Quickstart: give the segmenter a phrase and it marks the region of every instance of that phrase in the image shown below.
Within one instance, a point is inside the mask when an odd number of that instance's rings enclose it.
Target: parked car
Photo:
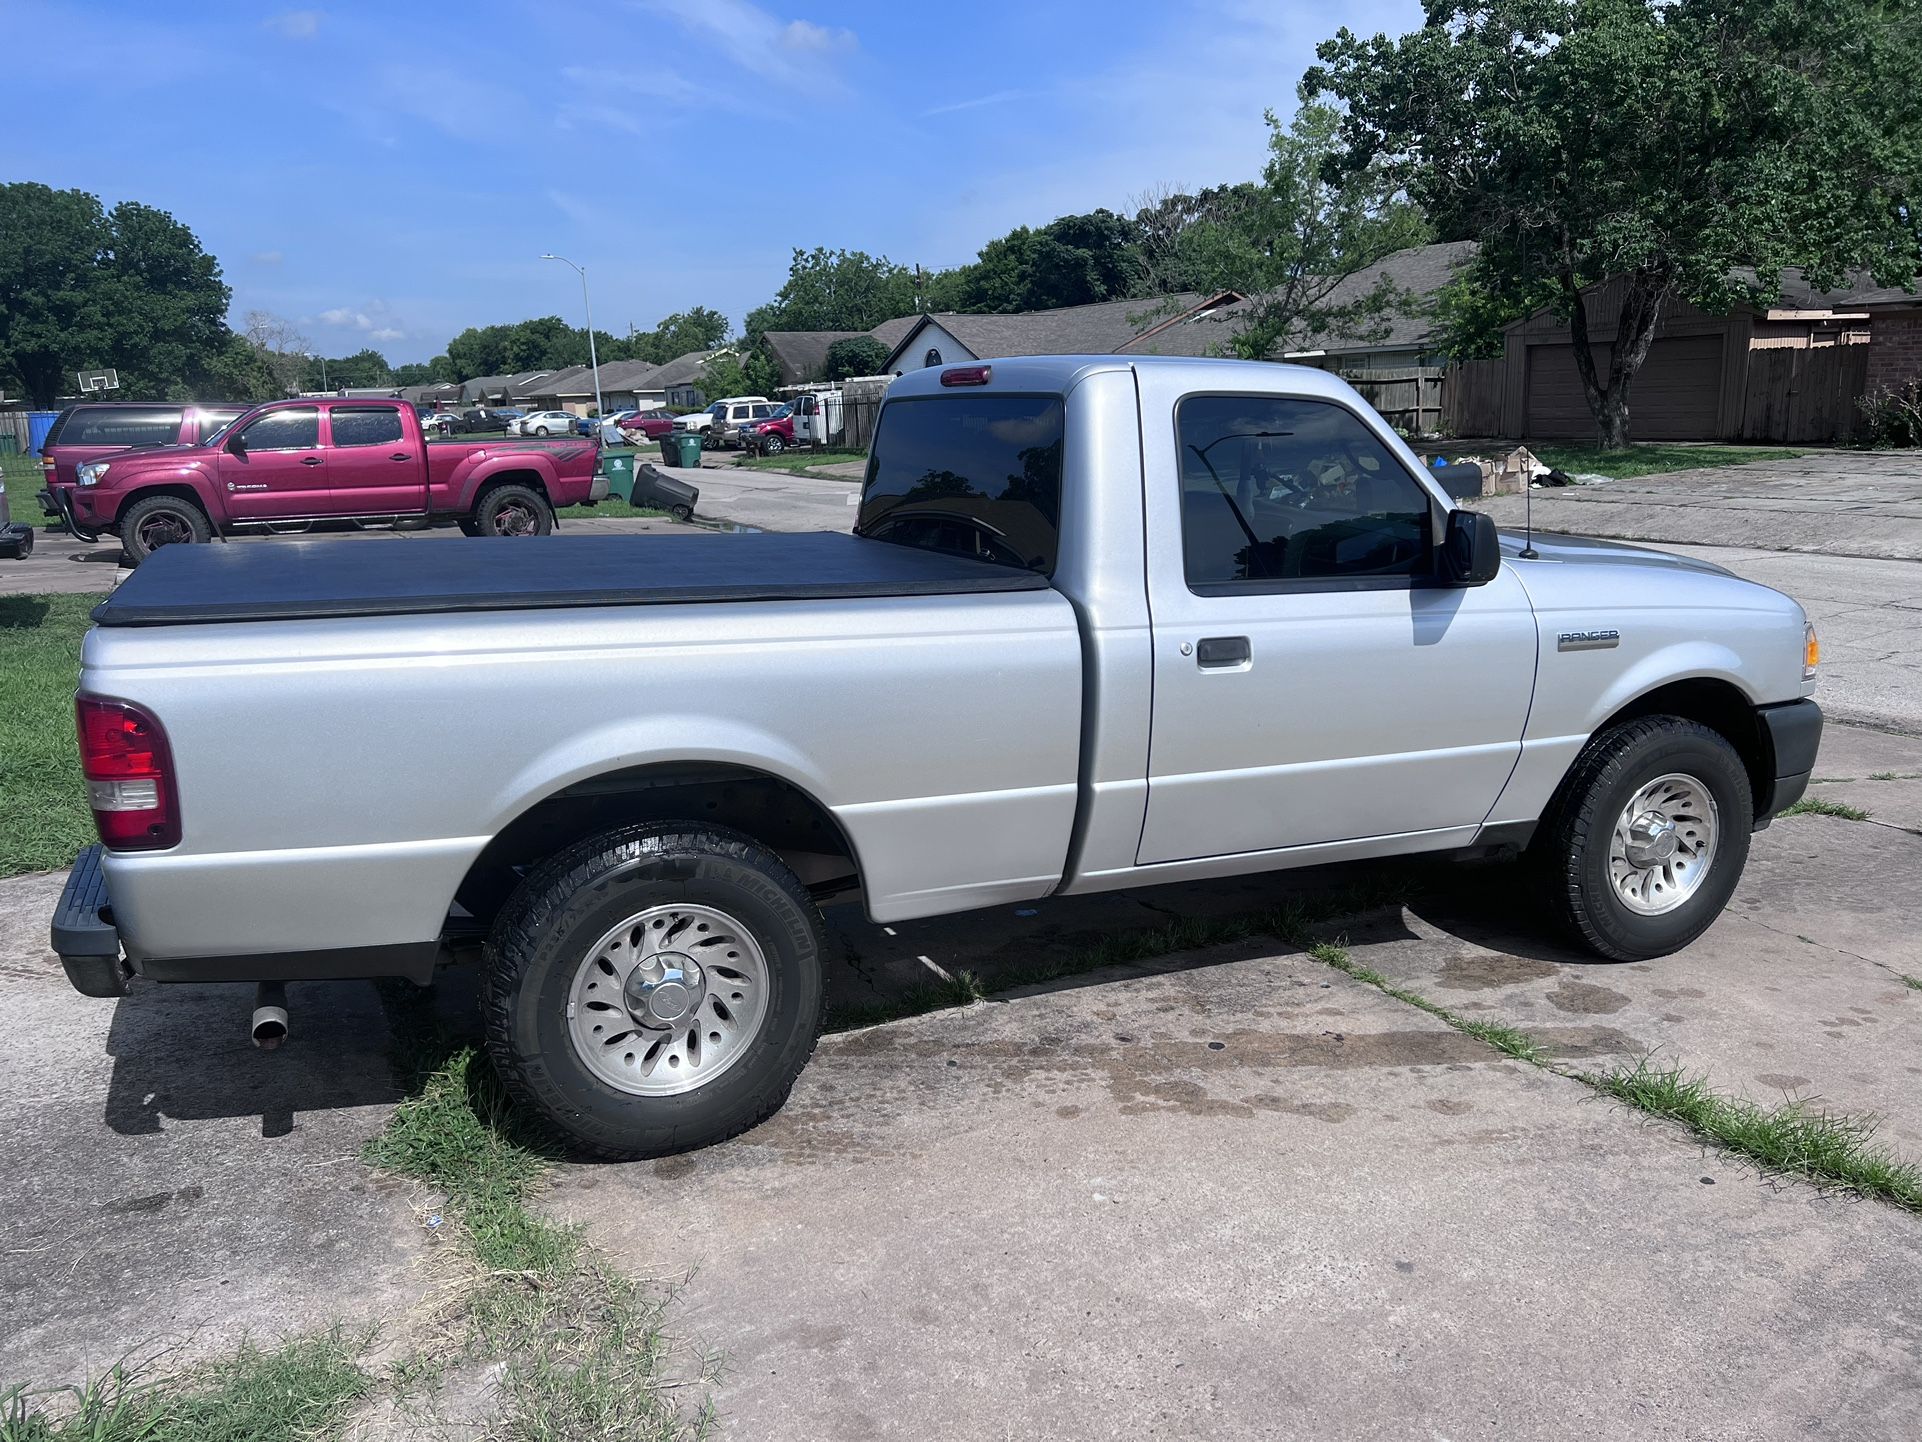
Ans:
[[[468,428],[460,415],[452,411],[424,409],[416,409],[422,428],[431,436],[446,437],[463,432]]]
[[[207,444],[147,449],[79,465],[70,507],[79,527],[118,535],[137,564],[165,545],[200,542],[245,529],[291,529],[325,518],[458,525],[470,535],[546,535],[553,527],[556,508],[602,499],[607,487],[592,446],[513,448],[490,442],[424,444],[425,436],[411,406],[366,400],[307,400],[265,404],[242,414]]]
[[[555,410],[549,410],[522,415],[510,424],[508,433],[523,436],[544,438],[555,436],[574,434],[576,417],[570,412]]]
[[[47,517],[59,519],[76,538],[90,542],[98,539],[98,532],[76,522],[71,505],[78,465],[138,448],[199,444],[249,408],[243,404],[145,403],[88,403],[66,407],[56,418],[42,446],[43,488],[37,496]]]
[[[470,433],[489,432],[505,432],[509,423],[509,419],[496,410],[485,408],[471,408],[461,413],[461,419],[465,430]]]
[[[493,412],[494,417],[500,421],[502,429],[509,434],[516,434],[519,421],[525,417],[526,412],[518,408],[506,407],[508,408],[496,408]]]
[[[745,448],[763,455],[777,455],[791,448],[797,443],[794,405],[784,404],[774,409],[765,419],[751,420],[738,428],[739,443]]]
[[[31,523],[12,521],[9,502],[3,486],[0,486],[0,559],[24,560],[31,556],[35,539],[35,532]]]
[[[647,441],[655,441],[676,429],[678,418],[673,414],[661,408],[630,413],[619,422],[619,427],[631,443],[638,438]]]
[[[686,1150],[736,1134],[777,1110],[814,1047],[823,1012],[824,899],[856,896],[877,924],[1103,890],[1405,854],[1530,852],[1526,881],[1572,937],[1605,958],[1645,961],[1683,948],[1718,918],[1742,874],[1751,832],[1804,793],[1820,737],[1813,632],[1794,600],[1693,558],[1580,539],[1503,540],[1487,514],[1455,508],[1396,433],[1338,376],[1306,367],[1176,357],[1035,357],[920,370],[894,381],[881,407],[855,533],[582,537],[514,548],[510,569],[487,547],[228,547],[215,557],[165,551],[103,600],[81,653],[80,754],[101,839],[74,866],[53,925],[53,947],[82,994],[120,996],[130,979],[264,983],[324,977],[432,977],[447,941],[488,937],[481,988],[488,1053],[514,1095],[592,1153],[632,1157]]]
[[[720,400],[709,407],[710,425],[704,430],[704,442],[709,449],[731,448],[742,444],[740,429],[747,424],[767,419],[777,407],[776,403],[762,397],[733,397]]]

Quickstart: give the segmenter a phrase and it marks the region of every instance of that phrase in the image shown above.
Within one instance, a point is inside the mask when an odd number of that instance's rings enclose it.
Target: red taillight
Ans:
[[[944,386],[975,386],[988,384],[991,378],[991,366],[987,365],[950,367],[942,372],[939,382]]]
[[[157,720],[129,703],[82,696],[76,699],[76,716],[83,772],[88,785],[89,801],[102,842],[112,850],[162,849],[176,845],[182,837],[171,755],[165,734]]]

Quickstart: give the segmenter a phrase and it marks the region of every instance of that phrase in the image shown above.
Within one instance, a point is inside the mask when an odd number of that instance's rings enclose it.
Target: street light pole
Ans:
[[[591,314],[591,306],[585,269],[564,257],[550,253],[544,253],[540,259],[559,261],[575,269],[581,278],[590,352],[590,366],[592,371],[595,400],[595,408],[597,420],[602,417],[604,410],[598,376],[598,365]]]

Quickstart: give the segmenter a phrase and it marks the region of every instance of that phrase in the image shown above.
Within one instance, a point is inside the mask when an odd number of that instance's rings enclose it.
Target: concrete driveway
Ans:
[[[783,1113],[733,1144],[652,1164],[562,1167],[546,1202],[632,1273],[682,1284],[672,1326],[728,1358],[715,1397],[727,1435],[753,1439],[966,1436],[1448,1437],[1922,1435],[1922,1218],[1771,1178],[1565,1079],[1523,1066],[1289,947],[1255,938],[826,1039]],[[338,1317],[398,1320],[428,1292],[422,1216],[355,1159],[397,1096],[387,1057],[392,1018],[370,985],[296,987],[294,1038],[272,1057],[245,1045],[245,988],[140,989],[117,1004],[72,996],[43,948],[55,877],[0,882],[0,999],[20,1039],[0,1060],[0,1170],[18,1180],[0,1224],[0,1284],[9,1294],[0,1375],[60,1380],[142,1341],[192,1336],[194,1350]],[[1763,833],[1730,913],[1689,952],[1646,966],[1605,966],[1568,951],[1532,923],[1513,868],[1377,867],[1057,901],[885,928],[837,911],[836,1004],[887,1001],[940,971],[972,970],[991,988],[1020,967],[1183,916],[1227,914],[1359,878],[1405,890],[1406,902],[1330,925],[1358,962],[1471,1017],[1507,1020],[1593,1070],[1653,1054],[1705,1070],[1724,1090],[1881,1113],[1889,1142],[1922,1157],[1922,995],[1900,979],[1922,975],[1922,836],[1901,827],[1803,815]],[[1922,770],[1922,742],[1834,727],[1818,767],[1871,789],[1871,772]],[[458,973],[441,985],[450,1023],[472,1027]]]

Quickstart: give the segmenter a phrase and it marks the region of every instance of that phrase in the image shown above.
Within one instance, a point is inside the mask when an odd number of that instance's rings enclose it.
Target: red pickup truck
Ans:
[[[549,534],[557,508],[600,500],[607,493],[593,443],[427,442],[413,407],[396,401],[322,399],[270,403],[250,409],[196,444],[139,449],[80,464],[71,486],[55,483],[52,500],[76,535],[117,534],[136,563],[162,545],[208,541],[215,536],[250,530],[304,529],[316,520],[347,519],[363,523],[456,524],[470,536]]]

